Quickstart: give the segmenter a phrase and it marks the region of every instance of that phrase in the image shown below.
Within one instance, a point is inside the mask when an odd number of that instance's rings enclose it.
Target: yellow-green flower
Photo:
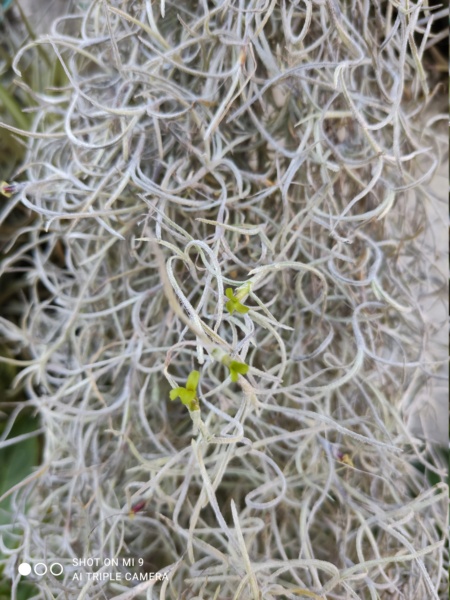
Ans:
[[[193,370],[189,375],[185,387],[176,387],[170,391],[170,399],[174,400],[179,397],[182,403],[191,411],[200,410],[198,399],[196,393],[196,389],[199,381],[200,375],[199,371]]]
[[[243,305],[239,300],[233,293],[232,288],[228,288],[224,291],[226,295],[229,300],[226,303],[226,308],[231,315],[235,311],[239,313],[244,314],[248,312],[249,308]]]
[[[229,364],[230,365],[227,365],[230,371],[231,380],[234,382],[238,381],[239,374],[244,375],[248,372],[249,368],[247,364],[232,360]]]
[[[221,362],[225,366],[229,369],[232,382],[238,382],[239,374],[244,375],[249,371],[249,366],[243,362],[238,361],[233,359],[225,352],[219,348],[215,348],[212,352],[213,358]]]

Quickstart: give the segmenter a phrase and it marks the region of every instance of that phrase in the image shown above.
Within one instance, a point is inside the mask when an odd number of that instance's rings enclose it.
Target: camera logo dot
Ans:
[[[30,575],[32,569],[36,575],[40,577],[44,576],[47,572],[49,570],[52,575],[57,576],[61,575],[63,573],[64,569],[61,563],[56,562],[51,564],[49,568],[48,568],[46,564],[42,562],[37,562],[33,567],[33,569],[29,563],[21,563],[18,567],[18,571],[20,575],[25,576]]]
[[[52,563],[50,566],[50,572],[55,576],[61,575],[63,571],[64,570],[62,565],[59,563]]]
[[[36,575],[41,576],[45,575],[47,572],[47,566],[43,563],[39,562],[34,565],[34,569],[33,569]]]
[[[27,563],[21,563],[18,567],[18,571],[20,575],[24,576],[28,576],[31,572],[31,565]]]

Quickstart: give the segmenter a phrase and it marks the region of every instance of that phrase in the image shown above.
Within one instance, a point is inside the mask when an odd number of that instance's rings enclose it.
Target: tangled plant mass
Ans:
[[[432,352],[433,331],[423,318],[416,285],[437,296],[444,275],[431,264],[421,235],[433,197],[427,187],[446,150],[437,125],[444,116],[426,113],[431,96],[422,56],[432,41],[433,10],[424,2],[241,0],[172,2],[79,0],[72,13],[54,21],[50,34],[27,44],[14,59],[17,76],[42,47],[62,65],[67,80],[57,89],[29,90],[37,103],[22,180],[2,211],[3,221],[20,204],[34,219],[15,233],[2,269],[23,274],[28,286],[19,324],[2,318],[0,328],[21,368],[16,380],[39,416],[45,442],[42,466],[12,493],[14,524],[8,527],[5,572],[13,579],[12,598],[16,598],[18,563],[57,560],[65,567],[62,576],[39,578],[35,598],[288,599],[440,599],[446,591],[446,486],[430,484],[427,473],[444,476],[433,447],[410,433],[398,407],[427,381],[442,376],[444,357]],[[120,557],[143,559],[142,571],[168,575],[133,586],[123,580],[87,578],[91,567],[73,567],[73,558],[99,557],[98,573],[111,572],[103,560]]]

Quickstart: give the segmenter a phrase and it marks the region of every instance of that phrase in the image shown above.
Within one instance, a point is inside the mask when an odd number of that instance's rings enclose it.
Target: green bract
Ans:
[[[232,288],[227,288],[225,291],[226,297],[230,299],[226,303],[226,308],[231,315],[235,311],[239,313],[244,314],[248,312],[249,308],[243,305],[239,300],[239,299],[234,296]]]
[[[187,406],[190,411],[199,410],[199,403],[196,394],[196,389],[199,381],[200,375],[199,371],[193,370],[189,375],[185,387],[176,387],[170,391],[170,399],[174,400],[179,397],[182,403]]]

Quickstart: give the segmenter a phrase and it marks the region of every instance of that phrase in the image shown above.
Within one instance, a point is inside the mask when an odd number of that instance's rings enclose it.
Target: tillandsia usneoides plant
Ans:
[[[39,415],[44,445],[42,463],[30,477],[8,492],[13,510],[10,525],[1,525],[3,575],[11,580],[15,600],[28,563],[34,598],[274,600],[278,598],[438,600],[445,595],[447,556],[445,545],[447,490],[436,446],[411,431],[404,411],[419,392],[444,375],[445,356],[433,342],[435,330],[423,311],[423,296],[440,303],[445,277],[426,234],[438,200],[428,186],[447,153],[439,105],[442,94],[427,66],[427,49],[434,45],[433,22],[443,15],[426,2],[406,0],[214,0],[208,1],[80,0],[71,3],[72,12],[55,19],[48,35],[27,42],[13,60],[19,87],[23,70],[44,50],[63,71],[60,85],[44,90],[26,89],[34,99],[32,131],[2,125],[27,141],[27,158],[14,183],[4,182],[1,220],[6,223],[18,209],[31,219],[10,238],[1,273],[21,273],[27,283],[17,320],[2,318],[0,328],[11,357],[2,359],[21,368],[14,383],[26,391],[26,405]],[[22,408],[9,415],[9,426]]]

